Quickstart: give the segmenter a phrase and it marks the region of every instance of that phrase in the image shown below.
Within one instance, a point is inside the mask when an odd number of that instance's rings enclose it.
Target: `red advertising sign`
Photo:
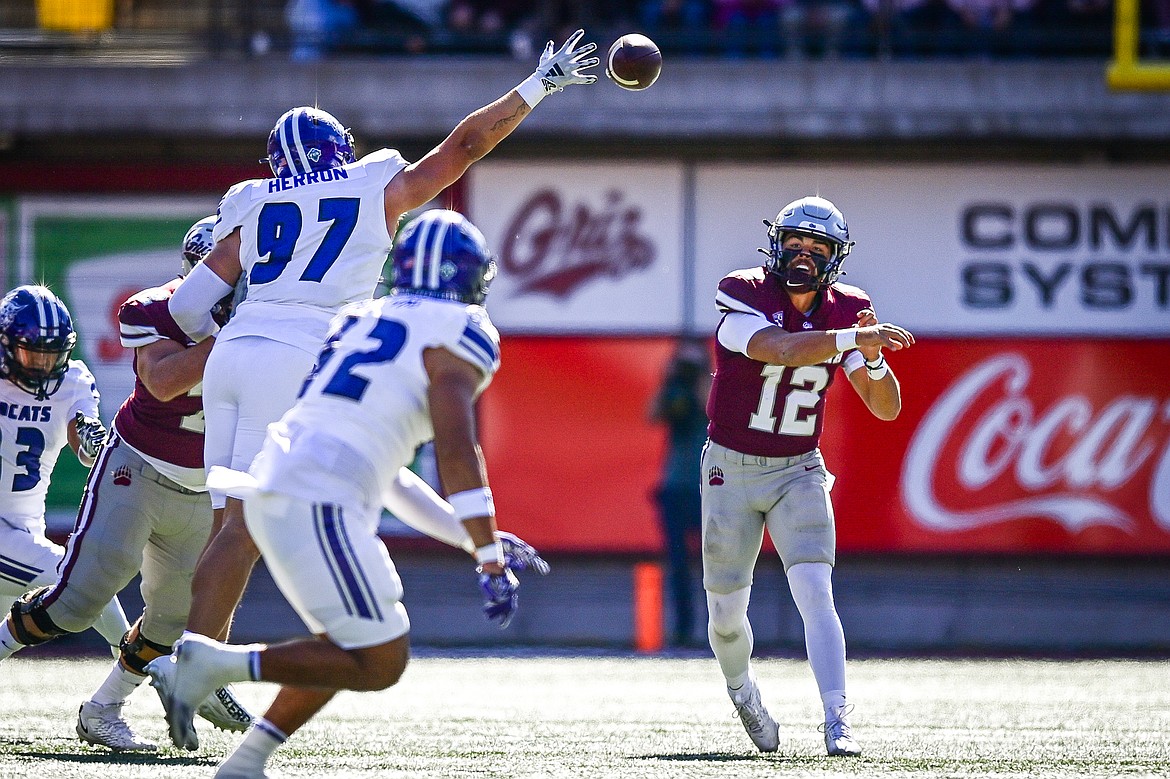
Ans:
[[[838,477],[833,493],[842,552],[1019,553],[1170,555],[1170,345],[1161,340],[927,339],[890,359],[902,383],[904,410],[894,423],[873,419],[843,378],[831,389],[823,445],[828,466]],[[662,431],[647,421],[646,409],[671,348],[668,339],[505,338],[503,369],[483,401],[483,428],[486,454],[502,525],[549,551],[658,552],[662,543],[650,491],[658,477],[663,445]]]

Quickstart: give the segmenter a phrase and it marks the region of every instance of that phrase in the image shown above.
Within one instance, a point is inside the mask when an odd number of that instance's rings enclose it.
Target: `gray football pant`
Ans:
[[[74,531],[67,546],[58,581],[44,601],[49,615],[59,628],[77,633],[92,625],[106,603],[141,571],[141,593],[145,606],[141,634],[153,642],[169,645],[176,641],[184,628],[191,603],[191,583],[197,561],[209,537],[212,524],[212,511],[208,493],[188,490],[162,475],[113,433],[90,474]]]

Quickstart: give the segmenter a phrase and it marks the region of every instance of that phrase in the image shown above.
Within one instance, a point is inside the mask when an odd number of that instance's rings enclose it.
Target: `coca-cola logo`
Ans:
[[[918,523],[937,531],[960,531],[1011,520],[1037,518],[1055,521],[1072,533],[1098,524],[1133,532],[1143,496],[1153,522],[1170,532],[1170,403],[1166,398],[1120,393],[1106,399],[1099,409],[1083,394],[1067,394],[1041,410],[1028,394],[1033,367],[1023,355],[1008,352],[979,363],[940,395],[915,432],[904,461],[901,485],[903,500]],[[1146,491],[1135,477],[1157,457]]]
[[[567,207],[555,191],[548,189],[537,192],[522,205],[505,228],[500,257],[501,269],[516,283],[517,294],[544,293],[560,298],[567,297],[589,282],[600,277],[619,279],[632,272],[645,269],[652,265],[656,257],[655,247],[649,239],[640,234],[642,211],[637,205],[626,203],[620,191],[609,191],[601,208],[595,211],[582,202]]]

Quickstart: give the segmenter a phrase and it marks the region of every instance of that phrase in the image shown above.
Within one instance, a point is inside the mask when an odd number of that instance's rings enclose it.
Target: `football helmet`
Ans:
[[[184,237],[181,253],[181,265],[180,276],[185,276],[201,261],[205,259],[213,247],[214,243],[212,236],[217,217],[213,215],[201,219],[191,226]]]
[[[0,299],[0,375],[39,400],[46,400],[59,389],[67,371],[71,353],[77,342],[70,315],[64,303],[52,292],[44,286],[25,285],[15,288]]]
[[[402,228],[391,253],[390,274],[387,281],[391,294],[403,292],[480,305],[484,303],[489,286],[497,271],[495,258],[488,249],[483,235],[474,225],[458,212],[442,209],[432,209],[424,212]]]
[[[281,117],[271,132],[267,144],[268,162],[274,175],[278,177],[298,175],[342,166],[355,160],[353,135],[331,114],[313,107],[298,107],[290,110]]]
[[[855,243],[849,239],[849,231],[844,215],[832,202],[818,196],[809,196],[794,201],[784,206],[773,221],[763,220],[768,229],[770,249],[758,249],[769,257],[768,270],[794,287],[809,290],[819,290],[831,286],[843,272],[842,265]],[[791,233],[827,242],[833,251],[827,261],[813,256],[817,269],[814,275],[803,268],[788,268],[791,262],[799,253],[783,249],[784,240]]]

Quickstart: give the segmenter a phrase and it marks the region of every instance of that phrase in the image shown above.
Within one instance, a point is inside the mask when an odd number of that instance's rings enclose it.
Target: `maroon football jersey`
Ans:
[[[833,381],[843,358],[842,353],[822,364],[797,367],[765,364],[729,350],[717,341],[714,378],[707,406],[709,438],[715,442],[742,453],[772,457],[785,457],[807,453],[817,448],[823,425],[826,392]],[[723,314],[733,311],[756,312],[789,332],[836,330],[856,326],[858,311],[871,306],[868,295],[858,288],[838,282],[822,292],[819,304],[806,316],[795,307],[780,281],[763,267],[733,271],[721,280],[716,303]]]
[[[131,446],[145,455],[186,468],[203,468],[204,418],[200,384],[186,394],[164,402],[154,397],[138,377],[137,354],[135,352],[134,369],[136,378],[134,389],[115,415],[114,424],[122,438]],[[139,292],[123,303],[118,313],[121,340],[124,347],[136,348],[164,339],[174,340],[186,346],[194,344],[174,321],[168,310],[168,301],[181,280],[177,278],[167,284]]]

